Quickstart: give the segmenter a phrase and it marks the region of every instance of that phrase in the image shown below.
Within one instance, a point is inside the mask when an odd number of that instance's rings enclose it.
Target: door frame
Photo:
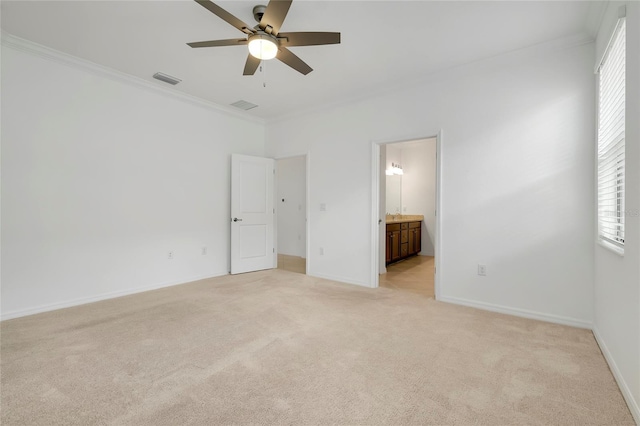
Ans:
[[[310,259],[311,255],[310,248],[310,234],[309,217],[310,213],[309,209],[310,205],[310,152],[305,152],[301,153],[294,153],[282,156],[274,157],[276,172],[277,174],[277,161],[280,160],[297,157],[305,157],[305,229],[306,240],[305,255],[305,275],[309,274],[310,267],[311,263]],[[274,217],[275,229],[274,235],[275,247],[275,255],[274,264],[277,269],[278,241],[278,216],[279,212],[277,200],[278,189],[277,186],[277,179],[275,179],[274,186],[274,204],[276,207],[276,213]]]
[[[436,218],[435,241],[434,247],[435,251],[435,262],[434,291],[436,300],[441,299],[441,285],[443,281],[442,256],[441,246],[443,237],[441,223],[442,219],[442,182],[443,146],[443,129],[433,132],[426,132],[419,136],[392,140],[372,141],[372,148],[371,167],[372,175],[371,180],[372,184],[371,225],[371,287],[376,289],[379,285],[380,251],[380,237],[384,221],[380,216],[380,186],[381,182],[380,146],[400,142],[406,142],[424,139],[436,138]]]

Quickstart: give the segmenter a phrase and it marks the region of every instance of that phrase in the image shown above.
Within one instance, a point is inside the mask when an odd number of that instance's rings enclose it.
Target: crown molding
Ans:
[[[340,107],[367,101],[371,99],[377,99],[391,93],[395,93],[431,84],[457,76],[463,76],[477,73],[485,68],[503,66],[516,60],[524,60],[539,57],[543,57],[561,51],[592,43],[596,40],[587,33],[579,33],[549,41],[499,54],[489,57],[434,70],[426,75],[377,88],[370,88],[340,99],[276,116],[271,118],[267,121],[268,125],[300,118],[311,114],[324,112]]]
[[[264,125],[267,123],[265,119],[249,115],[240,111],[218,104],[172,89],[160,86],[150,81],[95,63],[13,35],[1,30],[0,35],[2,46],[33,55],[49,61],[54,62],[94,74],[115,81],[133,86],[145,90],[157,93],[185,102],[236,118]]]
[[[331,109],[380,97],[392,92],[409,89],[438,81],[449,77],[453,74],[475,73],[480,69],[488,66],[497,65],[516,59],[523,59],[547,54],[595,42],[592,36],[586,33],[572,35],[471,62],[460,64],[437,70],[416,79],[411,79],[395,84],[388,85],[383,88],[371,89],[340,99],[268,118],[261,118],[169,88],[160,86],[152,82],[116,70],[39,44],[13,35],[4,31],[0,31],[1,42],[2,46],[35,55],[48,60],[96,74],[110,79],[165,95],[185,102],[244,120],[264,125],[282,122]]]

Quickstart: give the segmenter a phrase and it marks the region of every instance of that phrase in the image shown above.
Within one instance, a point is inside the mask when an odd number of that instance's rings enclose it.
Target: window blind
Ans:
[[[598,231],[599,238],[620,248],[624,247],[625,199],[625,66],[626,48],[625,43],[626,23],[623,17],[618,24],[603,60],[599,69],[599,98],[597,164]]]

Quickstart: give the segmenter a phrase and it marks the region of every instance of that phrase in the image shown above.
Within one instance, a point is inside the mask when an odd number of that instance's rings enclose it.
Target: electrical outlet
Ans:
[[[207,247],[203,247],[201,251],[202,256],[203,255],[207,255]]]
[[[168,251],[168,259],[172,259],[174,258],[174,254],[171,250],[169,253]]]
[[[486,276],[486,265],[480,264],[478,264],[478,267],[477,272],[479,276]]]

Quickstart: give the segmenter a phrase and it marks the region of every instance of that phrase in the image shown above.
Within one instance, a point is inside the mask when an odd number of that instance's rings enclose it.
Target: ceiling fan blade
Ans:
[[[249,54],[246,61],[245,66],[243,73],[243,75],[254,75],[261,61],[261,60]]]
[[[253,31],[251,27],[247,24],[222,8],[209,0],[194,0],[199,4],[207,9],[213,13],[217,16],[244,33],[252,33]]]
[[[282,32],[277,35],[281,46],[305,46],[318,45],[339,44],[341,41],[341,34],[338,32],[290,32],[286,33]]]
[[[293,0],[270,0],[258,26],[269,34],[278,35],[281,26],[287,14]],[[270,32],[266,27],[271,27]]]
[[[281,46],[279,49],[276,57],[281,61],[304,75],[306,75],[312,71],[313,69],[292,52],[286,48]]]
[[[228,39],[224,40],[218,40],[195,42],[187,43],[187,45],[193,48],[211,47],[226,46],[244,45],[248,44],[248,40],[244,39]]]

